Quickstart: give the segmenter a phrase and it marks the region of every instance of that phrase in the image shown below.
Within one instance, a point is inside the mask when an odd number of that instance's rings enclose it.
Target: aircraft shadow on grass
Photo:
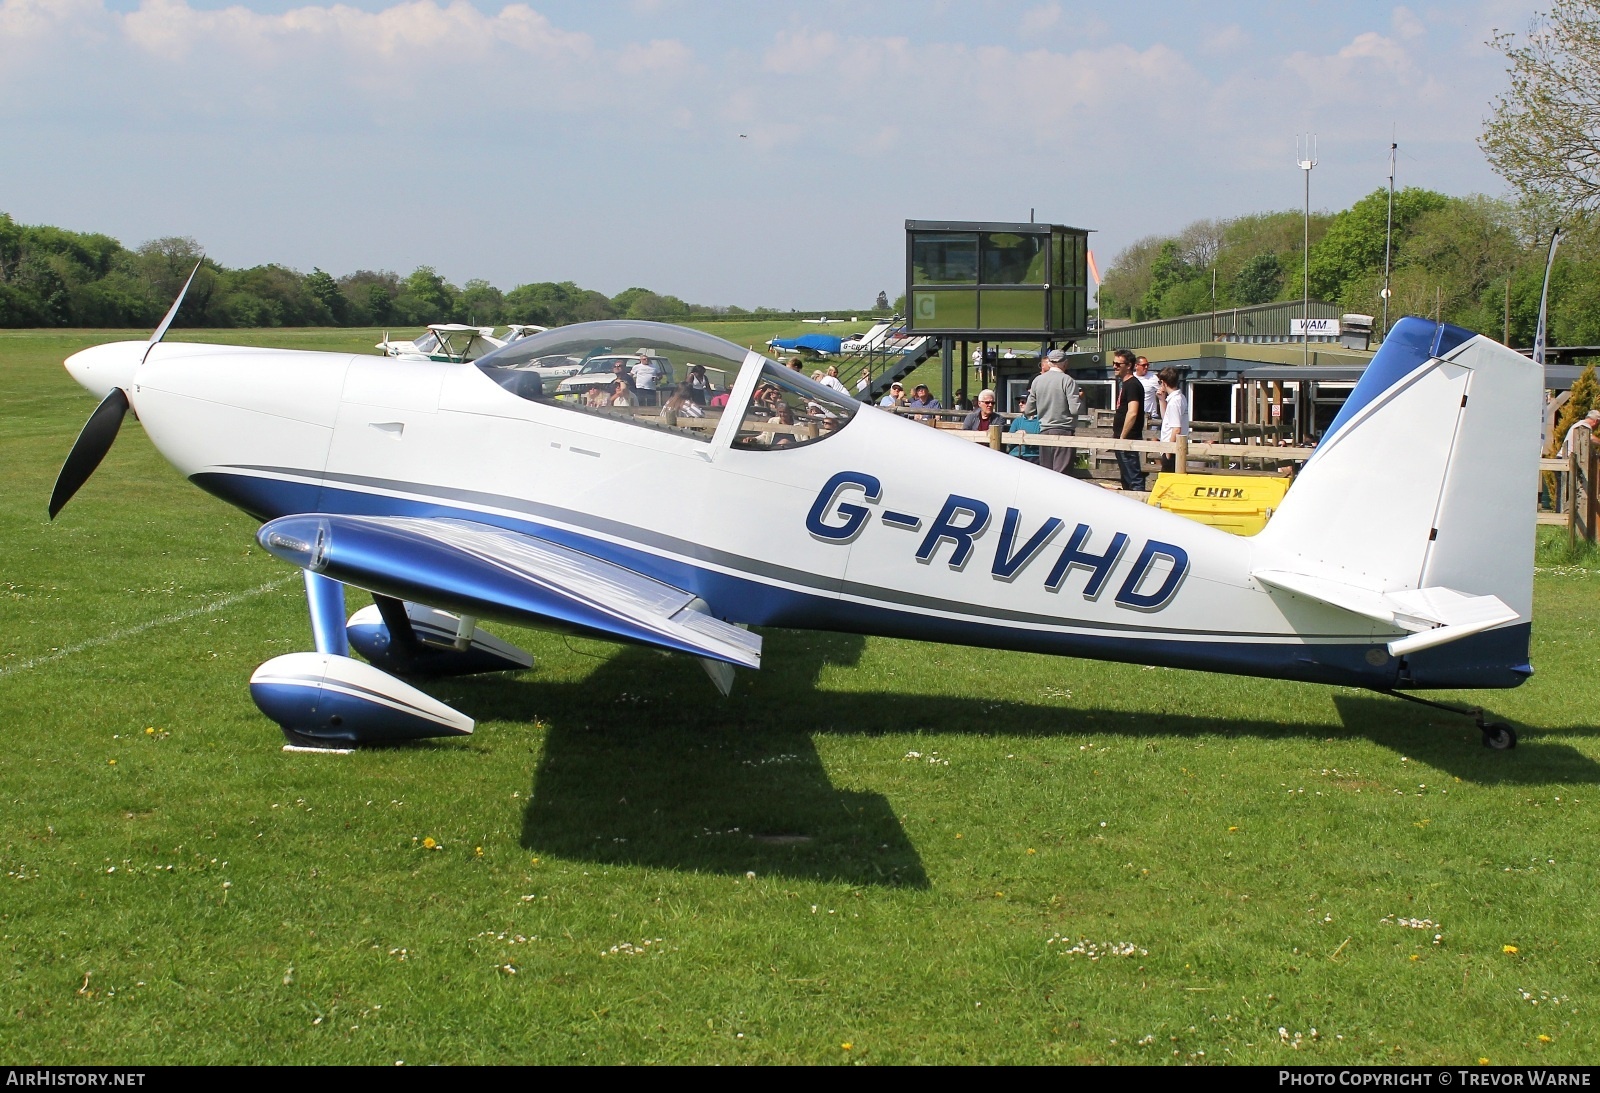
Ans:
[[[1542,740],[1532,732],[1510,753],[1484,749],[1473,721],[1378,695],[1334,694],[1336,717],[1325,724],[1288,724],[1268,719],[1240,720],[1140,710],[1069,710],[1026,702],[885,692],[844,694],[815,686],[824,666],[853,666],[864,648],[863,637],[767,630],[765,671],[744,676],[730,699],[717,698],[691,661],[646,649],[607,650],[597,670],[579,683],[542,683],[536,676],[462,681],[480,718],[522,721],[535,711],[547,728],[523,823],[522,844],[531,851],[597,862],[743,875],[746,871],[859,885],[928,887],[921,859],[884,796],[834,786],[813,743],[818,736],[915,732],[1054,737],[1096,733],[1177,740],[1198,735],[1321,740],[1358,735],[1466,781],[1485,785],[1600,784],[1600,765],[1569,745]],[[1037,680],[1023,678],[1015,691],[1030,696]]]
[[[506,692],[504,710],[482,709],[483,716],[522,719],[535,709],[548,726],[524,817],[522,843],[528,850],[597,862],[741,875],[749,872],[849,884],[928,888],[930,883],[918,854],[884,795],[834,786],[813,743],[813,734],[835,728],[817,718],[847,716],[855,729],[856,713],[816,698],[815,681],[825,663],[855,663],[865,642],[860,636],[790,635],[767,665],[778,669],[779,686],[748,683],[729,700],[720,699],[692,660],[634,647],[611,656],[581,683],[549,686],[530,679]]]

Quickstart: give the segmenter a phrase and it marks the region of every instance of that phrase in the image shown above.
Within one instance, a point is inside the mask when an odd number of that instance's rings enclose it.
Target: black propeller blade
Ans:
[[[73,446],[58,476],[49,505],[49,515],[52,520],[95,471],[113,444],[130,404],[126,392],[119,386],[109,392],[90,417]],[[176,316],[193,281],[204,261],[203,256],[191,272],[174,301],[149,339],[140,362],[141,366],[162,339]]]
[[[141,359],[141,364],[147,360],[152,349],[161,341],[177,314],[196,275],[203,264],[203,255],[186,280],[173,303],[148,341],[144,355]]]
[[[49,505],[49,515],[52,520],[88,479],[100,464],[114,442],[129,405],[128,397],[121,388],[113,388],[91,415],[69,453],[58,476]]]

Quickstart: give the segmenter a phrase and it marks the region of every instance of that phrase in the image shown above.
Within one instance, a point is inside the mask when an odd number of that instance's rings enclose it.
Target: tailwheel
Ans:
[[[1516,747],[1518,738],[1514,730],[1507,723],[1485,721],[1485,711],[1480,707],[1463,708],[1433,701],[1400,691],[1386,691],[1393,697],[1431,708],[1459,715],[1473,717],[1482,734],[1482,742],[1485,747],[1495,750],[1509,750]]]
[[[1505,723],[1491,722],[1481,724],[1482,736],[1482,742],[1485,747],[1497,750],[1507,750],[1517,747],[1517,737],[1513,729]]]

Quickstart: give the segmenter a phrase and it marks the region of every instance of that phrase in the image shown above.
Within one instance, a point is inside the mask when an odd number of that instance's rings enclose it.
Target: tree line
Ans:
[[[692,304],[639,286],[609,296],[569,281],[522,284],[506,292],[479,278],[456,287],[431,267],[421,266],[405,277],[389,271],[360,270],[337,278],[317,267],[304,274],[276,263],[234,270],[205,257],[177,324],[202,327],[330,326],[417,326],[438,322],[489,324],[524,323],[551,326],[599,319],[622,318],[679,321],[691,319],[793,317],[794,311]],[[194,238],[159,238],[130,250],[109,235],[17,224],[9,214],[0,213],[0,327],[152,327],[160,320],[203,252]],[[888,306],[880,291],[876,306]]]
[[[1536,202],[1448,196],[1425,188],[1396,190],[1390,256],[1390,319],[1413,314],[1445,320],[1526,346],[1534,337],[1551,224],[1548,208]],[[1204,312],[1222,308],[1301,298],[1303,277],[1302,211],[1291,210],[1223,220],[1198,220],[1174,235],[1144,237],[1121,252],[1106,273],[1099,298],[1105,317],[1141,320]],[[1311,214],[1308,293],[1350,312],[1381,315],[1388,192],[1380,188],[1340,212]],[[1551,283],[1551,343],[1570,345],[1600,345],[1600,223],[1590,216],[1569,217]]]
[[[1594,89],[1600,82],[1600,0],[1553,0],[1548,10],[1535,14],[1525,34],[1496,32],[1488,43],[1507,59],[1508,88],[1493,99],[1479,142],[1491,166],[1511,185],[1515,200],[1449,196],[1425,189],[1405,188],[1394,195],[1389,315],[1415,314],[1445,320],[1527,347],[1534,338],[1549,239],[1558,224],[1565,234],[1550,280],[1550,341],[1566,345],[1600,345],[1600,115]],[[1150,319],[1299,297],[1303,291],[1353,312],[1381,313],[1389,194],[1380,188],[1338,213],[1313,213],[1307,252],[1301,212],[1294,210],[1223,220],[1199,220],[1175,234],[1144,237],[1119,254],[1106,274],[1099,298],[1107,318]],[[1575,389],[1571,407],[1587,408],[1590,392]]]

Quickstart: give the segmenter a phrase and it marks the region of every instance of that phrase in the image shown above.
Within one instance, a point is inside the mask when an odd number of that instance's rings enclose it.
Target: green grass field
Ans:
[[[105,465],[53,525],[44,511],[56,470],[94,402],[58,366],[67,352],[115,332],[0,332],[0,731],[0,1063],[901,1062],[1592,1062],[1600,1001],[1594,665],[1600,569],[1547,542],[1538,579],[1533,681],[1486,700],[1523,735],[1515,752],[1488,752],[1470,722],[1354,691],[847,636],[767,632],[765,665],[721,700],[692,662],[652,651],[498,627],[538,656],[534,672],[430,684],[431,692],[479,719],[472,738],[336,756],[286,754],[246,689],[257,663],[311,645],[298,575],[256,548],[253,522],[181,481],[130,419]],[[174,336],[360,350],[377,340],[371,331],[234,331]]]

